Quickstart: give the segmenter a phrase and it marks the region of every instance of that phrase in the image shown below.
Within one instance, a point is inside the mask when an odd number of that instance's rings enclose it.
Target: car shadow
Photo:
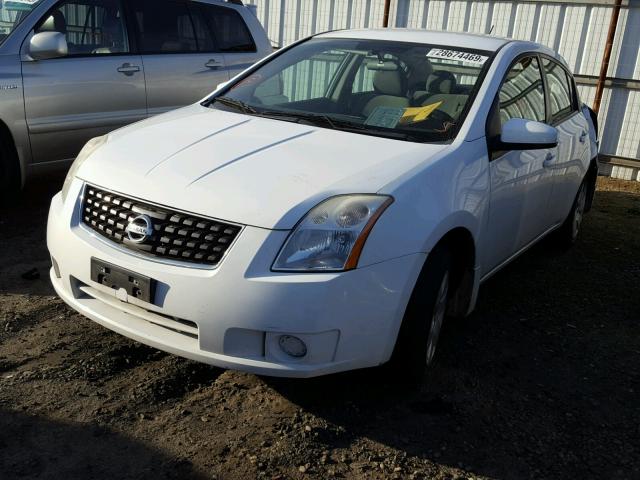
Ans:
[[[78,480],[91,478],[108,480],[132,478],[176,479],[190,479],[211,478],[196,471],[188,461],[177,459],[102,426],[55,421],[0,408],[0,452],[0,469],[2,480],[25,479],[59,479]]]
[[[495,478],[629,478],[633,475],[633,439],[637,434],[634,419],[640,419],[633,397],[640,383],[637,354],[640,350],[640,296],[623,293],[632,285],[640,284],[640,221],[621,229],[621,224],[640,219],[640,196],[621,192],[598,192],[596,203],[577,244],[569,252],[558,249],[551,238],[538,244],[483,285],[475,313],[461,321],[450,320],[443,333],[436,362],[419,390],[401,387],[387,370],[380,368],[293,382],[281,379],[264,379],[269,385],[294,403],[345,432],[339,439],[334,439],[325,447],[340,448],[363,436],[413,457]]]

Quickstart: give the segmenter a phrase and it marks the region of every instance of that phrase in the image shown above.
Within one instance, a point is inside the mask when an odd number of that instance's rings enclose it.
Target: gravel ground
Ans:
[[[0,212],[0,478],[105,479],[152,478],[286,479],[305,478],[505,478],[578,478],[621,479],[640,478],[640,184],[600,178],[595,208],[587,219],[581,239],[569,253],[557,252],[548,241],[541,244],[482,286],[477,312],[466,320],[447,324],[435,367],[428,373],[422,391],[399,390],[377,369],[303,381],[265,378],[201,365],[134,343],[97,325],[68,309],[53,293],[47,277],[49,262],[45,244],[45,224],[49,199],[62,180],[50,179],[48,184],[32,184],[20,204]]]

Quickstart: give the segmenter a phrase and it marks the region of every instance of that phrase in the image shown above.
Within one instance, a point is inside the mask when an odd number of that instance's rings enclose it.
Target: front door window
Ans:
[[[43,18],[36,29],[36,33],[45,32],[58,32],[64,34],[67,41],[69,55],[100,55],[122,53],[129,53],[129,47],[121,2],[117,0],[85,0],[77,1],[69,0],[59,4]]]
[[[539,63],[536,57],[525,57],[517,62],[511,69],[507,75],[499,93],[500,111],[500,119],[502,125],[512,118],[518,118],[542,122],[546,120],[545,108],[544,87]]]

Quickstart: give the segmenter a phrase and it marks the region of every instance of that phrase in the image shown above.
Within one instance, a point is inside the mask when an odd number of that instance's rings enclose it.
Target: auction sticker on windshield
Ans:
[[[429,58],[433,58],[455,60],[474,64],[483,65],[488,59],[489,57],[468,52],[444,49],[437,48],[433,48],[425,55]]]

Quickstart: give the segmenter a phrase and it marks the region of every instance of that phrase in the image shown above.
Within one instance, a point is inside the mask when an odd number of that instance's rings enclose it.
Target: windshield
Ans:
[[[41,0],[0,0],[0,46],[12,32],[28,15]]]
[[[441,142],[453,138],[490,62],[491,53],[487,52],[432,45],[372,40],[328,39],[316,38],[294,47],[261,67],[234,85],[220,96],[209,101],[210,107],[297,122],[310,122],[323,127],[418,142]]]

